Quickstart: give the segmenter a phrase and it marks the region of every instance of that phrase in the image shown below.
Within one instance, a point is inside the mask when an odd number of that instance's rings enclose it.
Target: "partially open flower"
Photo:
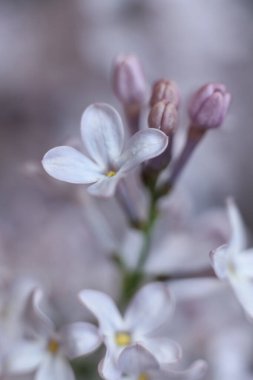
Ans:
[[[244,226],[239,212],[233,200],[231,198],[228,202],[228,213],[231,226],[231,238],[227,245],[221,246],[211,253],[212,264],[217,276],[221,279],[229,282],[242,306],[248,315],[253,318],[253,249],[246,249],[246,236]]]
[[[189,105],[189,114],[191,121],[192,125],[206,129],[216,128],[220,126],[223,122],[227,113],[231,100],[231,96],[223,84],[210,83],[203,86],[193,95]]]
[[[71,147],[65,146],[56,147],[47,152],[42,161],[42,165],[48,174],[57,179],[62,181],[79,184],[94,184],[88,187],[89,192],[94,195],[108,197],[113,195],[120,179],[143,162],[159,155],[166,149],[168,142],[167,136],[162,132],[158,130],[149,128],[139,131],[132,136],[124,148],[125,142],[124,129],[120,116],[115,109],[108,105],[102,103],[92,105],[87,108],[82,116],[81,129],[82,139],[90,158]]]

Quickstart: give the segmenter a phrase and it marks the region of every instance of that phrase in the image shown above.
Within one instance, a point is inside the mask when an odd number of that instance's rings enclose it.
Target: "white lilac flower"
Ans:
[[[87,188],[91,194],[99,196],[113,196],[116,186],[120,179],[143,162],[159,155],[165,150],[168,143],[168,137],[162,132],[155,129],[149,128],[139,131],[133,135],[125,146],[124,128],[120,116],[114,108],[106,104],[101,103],[89,106],[83,113],[81,124],[81,134],[84,145],[90,157],[88,157],[72,147],[64,146],[56,147],[47,152],[42,160],[42,164],[46,172],[53,177],[62,181],[79,184],[93,184]]]
[[[247,249],[246,243],[247,243],[245,228],[238,209],[233,200],[231,198],[228,202],[228,212],[231,228],[231,236],[228,244],[220,247],[211,253],[212,264],[217,276],[221,279],[229,282],[233,289],[239,301],[246,312],[251,317],[253,317],[253,248]]]
[[[201,360],[195,362],[187,369],[182,371],[180,370],[172,370],[169,365],[164,366],[160,366],[153,356],[144,348],[140,345],[136,344],[124,349],[120,355],[116,366],[112,361],[108,360],[102,361],[99,366],[99,370],[101,377],[107,380],[181,380],[197,380],[202,379],[206,372],[206,363]]]
[[[6,371],[10,374],[24,374],[35,371],[35,380],[74,380],[74,374],[68,360],[93,352],[100,345],[101,339],[96,327],[88,323],[80,322],[67,325],[57,331],[54,326],[53,322],[44,314],[40,307],[42,293],[39,289],[35,289],[30,295],[25,312],[26,322],[28,328],[29,338],[19,342],[9,355],[6,362]]]
[[[141,288],[130,303],[126,310],[124,317],[121,315],[112,299],[104,293],[93,290],[83,290],[79,295],[81,301],[95,316],[99,322],[100,332],[104,339],[104,342],[107,348],[107,354],[104,363],[106,365],[106,359],[117,362],[119,356],[123,349],[133,344],[137,343],[147,350],[154,360],[160,363],[170,363],[177,362],[181,355],[181,350],[177,343],[165,337],[162,331],[158,331],[159,328],[167,323],[174,309],[168,285],[156,282],[148,284]]]

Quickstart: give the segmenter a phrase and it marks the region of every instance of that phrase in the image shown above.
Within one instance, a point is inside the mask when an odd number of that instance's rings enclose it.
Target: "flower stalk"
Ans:
[[[208,267],[197,270],[181,271],[180,271],[169,274],[156,276],[153,280],[158,281],[164,282],[171,281],[183,280],[192,279],[215,278],[217,277],[214,271],[211,267]]]
[[[120,303],[123,306],[127,304],[141,284],[145,279],[145,275],[143,271],[144,266],[147,260],[149,255],[152,236],[154,226],[156,221],[158,217],[157,202],[159,198],[156,197],[155,186],[156,188],[156,181],[152,182],[154,183],[150,183],[149,189],[150,195],[150,199],[149,210],[146,222],[144,224],[142,229],[143,237],[143,243],[136,266],[134,270],[129,272],[128,270],[125,271],[125,275],[123,276],[122,287],[122,293]]]

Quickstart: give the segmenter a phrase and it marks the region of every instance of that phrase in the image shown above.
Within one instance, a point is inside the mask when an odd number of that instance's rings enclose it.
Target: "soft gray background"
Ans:
[[[77,307],[76,292],[84,287],[100,288],[115,295],[118,291],[118,275],[105,254],[114,247],[114,236],[122,236],[122,216],[114,201],[91,201],[82,189],[52,180],[41,170],[40,161],[44,153],[53,146],[69,143],[78,145],[80,118],[85,107],[96,101],[107,102],[121,108],[112,93],[110,81],[112,61],[118,53],[134,52],[141,58],[149,82],[162,77],[177,80],[182,93],[182,127],[187,126],[186,105],[190,93],[207,81],[223,81],[232,94],[233,101],[229,115],[222,131],[211,132],[199,148],[183,175],[177,190],[178,194],[169,209],[173,217],[165,216],[163,230],[172,231],[173,239],[168,239],[168,246],[181,251],[177,256],[188,260],[188,249],[201,256],[201,250],[208,263],[208,253],[215,241],[219,241],[226,223],[215,209],[208,214],[209,208],[223,207],[226,196],[231,195],[236,198],[249,228],[253,223],[252,201],[253,187],[252,149],[253,145],[253,2],[249,0],[31,0],[0,0],[0,223],[0,238],[1,266],[7,267],[13,275],[26,275],[41,283],[52,297],[59,318],[75,319],[85,312]],[[201,356],[206,356],[213,367],[210,372],[212,380],[239,379],[251,379],[250,367],[252,347],[251,330],[230,290],[210,295],[205,293],[200,303],[193,304],[191,298],[177,309],[177,325],[172,329],[176,339],[182,343],[186,352],[187,363]],[[189,214],[199,214],[193,224]]]
[[[252,22],[253,6],[252,1],[240,0],[102,0],[5,1],[1,0],[0,5],[0,165],[1,174],[0,227],[2,262],[14,272],[31,274],[59,294],[68,294],[71,303],[76,291],[84,286],[102,287],[111,292],[118,276],[101,253],[101,243],[97,237],[96,242],[88,221],[92,212],[87,207],[85,213],[80,209],[73,186],[57,183],[46,176],[40,168],[40,160],[44,153],[53,146],[78,141],[80,117],[84,108],[94,101],[104,101],[120,107],[112,93],[110,82],[111,64],[117,54],[123,52],[135,52],[141,59],[150,83],[161,76],[178,81],[182,94],[182,127],[187,124],[185,107],[189,94],[200,85],[208,81],[220,81],[225,83],[233,95],[233,103],[223,131],[210,133],[196,153],[184,174],[179,185],[194,202],[194,209],[198,212],[212,206],[223,206],[226,195],[235,196],[249,226],[253,223],[252,203],[253,183],[252,179],[253,113],[252,101],[253,89],[253,26]],[[113,211],[101,202],[113,226],[113,231],[117,234],[117,211],[112,201]],[[101,239],[104,233],[102,226]]]

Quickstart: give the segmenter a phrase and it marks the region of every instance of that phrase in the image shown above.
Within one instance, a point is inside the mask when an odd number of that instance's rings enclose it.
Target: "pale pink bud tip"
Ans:
[[[147,84],[142,67],[138,59],[135,55],[131,54],[126,56],[121,55],[117,57],[114,67],[113,72],[113,85],[114,91],[119,100],[125,105],[143,104],[146,98],[147,92]]]
[[[164,101],[159,101],[151,108],[148,119],[148,123],[150,128],[154,128],[162,130],[162,131],[168,136],[174,133],[177,127],[178,123],[178,114],[177,109],[174,104],[167,103]]]
[[[179,89],[178,88],[175,82],[169,80],[161,79],[154,83],[152,91],[152,97],[151,95],[150,105],[151,107],[157,103],[157,102],[164,101],[168,103],[173,104],[177,107],[178,107],[180,99]]]
[[[209,83],[205,85],[198,90],[193,96],[190,102],[189,109],[189,114],[191,121],[192,125],[206,129],[219,127],[223,122],[227,113],[231,100],[231,96],[229,92],[227,92],[226,87],[222,84]]]

